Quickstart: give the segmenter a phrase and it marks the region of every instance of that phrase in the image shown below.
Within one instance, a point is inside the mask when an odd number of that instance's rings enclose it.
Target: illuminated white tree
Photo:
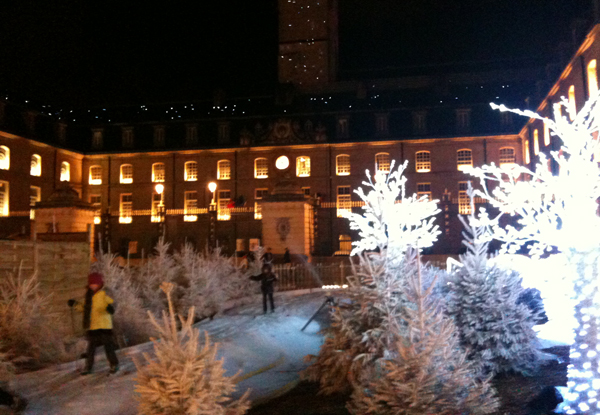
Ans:
[[[600,194],[600,171],[598,165],[598,126],[600,106],[597,96],[586,103],[580,112],[573,115],[573,121],[569,122],[565,116],[555,120],[544,118],[530,111],[514,110],[492,104],[492,108],[512,112],[543,121],[550,131],[562,141],[561,151],[550,151],[550,159],[557,163],[559,170],[555,176],[549,169],[548,158],[541,153],[535,169],[519,166],[503,169],[492,164],[470,170],[472,174],[480,179],[483,190],[476,191],[476,196],[482,197],[501,213],[492,215],[482,209],[479,219],[503,245],[504,250],[513,253],[523,246],[527,246],[533,256],[538,257],[546,251],[558,250],[566,256],[573,270],[571,293],[576,305],[574,311],[577,322],[575,340],[570,352],[571,362],[568,373],[567,413],[583,412],[587,414],[600,414],[600,403],[597,396],[600,385],[600,343],[598,339],[600,319],[599,277],[600,247],[600,218],[597,213]],[[517,226],[500,226],[499,219],[504,214],[517,215]],[[565,107],[568,113],[570,108],[564,99],[560,105]]]

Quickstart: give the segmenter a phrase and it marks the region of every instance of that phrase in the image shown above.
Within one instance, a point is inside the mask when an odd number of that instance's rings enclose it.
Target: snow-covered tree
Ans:
[[[166,307],[166,298],[160,287],[163,281],[173,282],[177,276],[179,271],[177,266],[173,257],[169,252],[170,244],[161,238],[154,249],[154,255],[150,256],[137,272],[137,278],[139,285],[141,294],[145,308],[151,311],[158,316]]]
[[[570,352],[571,364],[568,371],[569,393],[565,396],[567,413],[583,412],[587,414],[600,414],[600,403],[596,393],[600,386],[600,343],[598,337],[600,330],[600,295],[598,286],[600,279],[600,218],[598,214],[598,199],[600,195],[600,173],[598,161],[598,132],[600,104],[596,95],[588,101],[578,114],[571,114],[569,106],[564,99],[562,104],[573,119],[572,123],[564,116],[554,120],[542,117],[530,111],[510,110],[503,106],[491,105],[503,111],[510,111],[542,121],[562,143],[561,151],[551,151],[550,158],[559,166],[558,175],[549,171],[546,155],[541,154],[534,170],[523,166],[516,166],[507,170],[489,164],[470,172],[481,180],[482,188],[476,195],[484,198],[501,213],[491,216],[485,211],[480,218],[482,224],[489,227],[495,238],[504,242],[504,251],[515,252],[527,243],[530,253],[536,257],[547,251],[557,250],[566,256],[573,269],[571,295],[577,305],[574,310],[577,323],[575,341]],[[509,213],[518,216],[518,226],[500,226],[499,215]]]
[[[435,281],[424,290],[420,266],[408,276],[409,283],[406,293],[412,306],[404,309],[403,325],[391,324],[395,340],[386,357],[377,361],[370,369],[370,376],[364,376],[362,386],[355,389],[348,407],[354,415],[378,414],[401,415],[411,415],[434,414],[442,415],[459,414],[486,414],[494,412],[499,405],[489,379],[480,379],[478,366],[468,361],[459,344],[459,337],[451,320],[444,315],[439,301],[434,300],[431,294]]]
[[[168,313],[163,311],[162,322],[157,321],[153,314],[148,312],[150,319],[160,336],[160,340],[153,339],[155,358],[144,352],[145,363],[134,361],[138,370],[136,390],[139,402],[139,413],[143,415],[203,415],[207,414],[224,415],[243,415],[249,407],[248,391],[238,400],[231,400],[230,395],[236,390],[235,377],[226,377],[222,359],[217,359],[217,344],[211,344],[206,332],[203,346],[201,343],[199,330],[193,328],[194,310],[190,309],[187,318],[179,317],[181,328],[179,333],[171,296],[174,287],[173,283],[162,283],[161,288],[166,295],[169,309]]]
[[[469,359],[479,365],[488,373],[494,374],[512,371],[528,374],[535,368],[538,358],[536,333],[533,328],[536,323],[536,317],[527,305],[519,303],[519,296],[523,293],[522,280],[518,273],[491,264],[488,255],[489,236],[485,227],[479,226],[473,214],[466,218],[459,217],[465,228],[463,243],[468,251],[459,257],[463,266],[449,275],[446,280],[448,292],[446,303],[446,312],[452,317],[459,332],[461,345],[468,350]]]

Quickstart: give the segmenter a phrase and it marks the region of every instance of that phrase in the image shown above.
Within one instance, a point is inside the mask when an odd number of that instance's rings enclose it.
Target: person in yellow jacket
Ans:
[[[86,362],[86,366],[81,375],[86,375],[92,373],[94,362],[95,351],[98,346],[103,345],[110,365],[110,373],[115,373],[119,370],[118,363],[118,359],[115,351],[116,347],[112,330],[113,326],[112,317],[114,313],[114,300],[107,295],[103,288],[103,276],[99,273],[95,272],[88,275],[88,289],[85,296],[85,300],[83,304],[79,303],[72,299],[68,301],[68,305],[83,313],[83,327],[86,331],[88,343]]]

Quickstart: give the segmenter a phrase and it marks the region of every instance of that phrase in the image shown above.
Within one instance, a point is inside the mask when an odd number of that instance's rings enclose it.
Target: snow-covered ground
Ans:
[[[251,399],[255,404],[289,390],[299,379],[299,372],[307,366],[303,359],[305,355],[317,353],[322,342],[319,324],[313,321],[304,332],[299,331],[325,300],[324,292],[317,292],[300,295],[275,293],[276,313],[263,315],[261,298],[256,298],[253,304],[236,307],[208,322],[201,322],[196,326],[202,331],[207,330],[212,340],[220,343],[220,355],[225,359],[225,366],[230,376],[241,370],[242,379],[238,384],[237,396],[251,388]],[[14,389],[30,401],[25,414],[64,415],[135,415],[137,411],[134,389],[136,372],[132,357],[141,357],[141,352],[152,352],[152,344],[148,343],[119,351],[121,370],[118,375],[107,376],[108,368],[104,352],[100,349],[96,357],[95,374],[81,377],[78,373],[83,367],[83,360],[56,366],[35,372],[18,375],[14,383]]]

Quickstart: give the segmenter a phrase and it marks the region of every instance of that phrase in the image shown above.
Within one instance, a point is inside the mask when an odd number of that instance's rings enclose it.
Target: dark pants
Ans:
[[[108,329],[99,329],[97,330],[90,330],[87,332],[88,344],[86,364],[86,370],[91,371],[93,367],[94,363],[95,351],[98,346],[104,346],[105,352],[111,367],[114,367],[118,365],[118,359],[115,351],[116,347],[112,330]]]
[[[263,310],[265,314],[267,311],[267,296],[268,296],[270,304],[271,310],[272,312],[275,309],[273,297],[273,293],[272,291],[268,291],[262,290],[263,298]]]

